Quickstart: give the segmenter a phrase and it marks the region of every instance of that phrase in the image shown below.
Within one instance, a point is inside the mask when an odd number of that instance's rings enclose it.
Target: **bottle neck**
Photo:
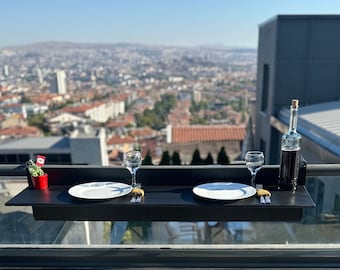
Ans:
[[[296,107],[292,107],[291,105],[290,112],[290,116],[289,131],[296,132],[297,130],[297,126],[298,112],[298,108]]]

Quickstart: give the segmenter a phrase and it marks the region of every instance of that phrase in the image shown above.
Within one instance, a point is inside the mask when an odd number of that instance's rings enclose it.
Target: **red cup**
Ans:
[[[45,175],[35,177],[31,176],[34,189],[38,189],[40,190],[47,189],[48,187],[48,174],[43,174]]]

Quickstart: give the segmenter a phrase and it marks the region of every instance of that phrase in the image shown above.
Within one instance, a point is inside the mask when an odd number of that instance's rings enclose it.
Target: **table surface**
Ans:
[[[229,201],[215,201],[203,199],[198,197],[192,192],[193,186],[148,186],[144,188],[145,192],[145,196],[141,203],[130,203],[131,195],[107,200],[81,200],[72,198],[68,193],[69,186],[51,186],[46,190],[35,190],[27,188],[25,189],[6,203],[7,206],[32,206],[34,217],[39,220],[121,220],[144,221],[197,221],[201,220],[205,221],[209,220],[230,221],[296,221],[302,218],[302,209],[316,207],[308,192],[304,186],[299,186],[295,194],[289,191],[272,191],[271,204],[264,205],[259,203],[259,199],[255,196],[245,199]]]

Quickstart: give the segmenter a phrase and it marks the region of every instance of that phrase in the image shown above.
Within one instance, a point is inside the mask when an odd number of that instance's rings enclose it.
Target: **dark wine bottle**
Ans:
[[[295,99],[291,100],[290,113],[290,117],[289,130],[282,136],[281,143],[281,156],[279,173],[278,184],[278,188],[281,190],[291,190],[295,192],[297,186],[297,182],[299,171],[300,150],[301,136],[297,131],[298,107],[299,101]]]

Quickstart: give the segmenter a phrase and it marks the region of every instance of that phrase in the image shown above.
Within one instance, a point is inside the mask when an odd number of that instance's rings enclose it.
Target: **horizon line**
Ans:
[[[47,40],[45,41],[40,41],[20,44],[6,45],[0,45],[0,50],[13,48],[14,47],[21,47],[37,45],[41,44],[56,43],[62,44],[62,43],[66,44],[83,45],[134,45],[138,46],[159,47],[169,47],[188,48],[207,47],[216,48],[218,47],[222,49],[252,49],[257,50],[257,47],[248,46],[242,45],[227,45],[215,43],[210,43],[194,45],[181,45],[159,44],[151,44],[139,42],[126,42],[122,41],[116,42],[94,42],[88,41],[90,42],[78,41],[65,41],[51,40]]]

